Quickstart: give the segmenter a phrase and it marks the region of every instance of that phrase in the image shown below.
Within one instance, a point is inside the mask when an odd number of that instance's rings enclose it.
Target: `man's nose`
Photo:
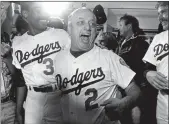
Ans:
[[[91,27],[89,23],[86,23],[84,28],[87,30],[91,30]]]

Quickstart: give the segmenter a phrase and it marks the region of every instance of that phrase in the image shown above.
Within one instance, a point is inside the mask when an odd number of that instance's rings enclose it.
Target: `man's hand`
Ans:
[[[101,30],[97,36],[94,42],[95,44],[96,45],[102,49],[107,49],[101,42],[103,39],[104,41],[103,34],[104,32]]]
[[[111,98],[107,100],[102,103],[101,106],[105,106],[105,112],[108,118],[112,121],[118,120],[120,116],[119,115],[120,111],[119,111],[118,107],[120,104],[121,100],[117,98]]]
[[[103,35],[103,31],[101,31],[103,30],[99,31],[99,33],[96,38],[94,42],[94,43],[99,44],[101,36]]]
[[[11,47],[7,44],[3,43],[1,43],[1,56],[5,56],[6,55],[11,51]]]
[[[168,80],[166,79],[167,77],[161,73],[156,71],[148,71],[146,75],[146,77],[149,83],[154,87],[159,90],[166,89],[168,89]]]
[[[111,98],[107,100],[102,103],[101,106],[105,106],[106,109],[112,109],[112,110],[116,109],[119,105],[121,100],[117,98]]]
[[[136,106],[136,105],[139,100],[139,98],[141,94],[141,92],[138,86],[136,85],[134,80],[131,81],[131,82],[125,89],[126,96],[121,99],[115,98],[111,98],[107,100],[102,104],[101,105],[101,106],[105,106],[105,112],[109,119],[113,121],[115,120],[119,120],[122,116],[125,113],[132,110],[132,108]]]

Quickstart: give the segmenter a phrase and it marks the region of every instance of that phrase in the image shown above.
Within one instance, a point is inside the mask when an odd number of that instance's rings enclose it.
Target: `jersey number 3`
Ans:
[[[96,99],[98,95],[97,90],[94,88],[90,88],[92,89],[87,89],[85,93],[85,96],[90,95],[91,92],[93,95],[93,96],[88,98],[85,102],[85,106],[86,110],[87,111],[97,108],[98,108],[98,104],[95,104],[91,105],[90,103]]]
[[[46,64],[46,70],[43,71],[45,75],[52,75],[54,73],[53,60],[50,58],[45,58],[43,62],[43,64]],[[48,64],[45,63],[49,62],[48,63]]]

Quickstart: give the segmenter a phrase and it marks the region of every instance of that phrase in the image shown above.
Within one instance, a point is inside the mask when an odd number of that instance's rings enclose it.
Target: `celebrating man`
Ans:
[[[156,66],[156,70],[148,70],[144,73],[149,83],[154,87],[159,90],[157,101],[157,108],[156,113],[157,123],[160,124],[168,124],[168,97],[169,93],[168,80],[168,53],[169,49],[168,42],[168,8],[169,2],[167,1],[159,2],[158,1],[156,8],[157,6],[158,14],[158,18],[162,25],[164,30],[166,30],[161,33],[156,35],[153,40],[146,54],[143,59],[143,60],[148,62],[155,66]]]
[[[56,54],[64,49],[69,43],[69,38],[68,34],[64,30],[60,29],[47,28],[47,24],[48,16],[43,10],[40,3],[36,2],[23,2],[23,5],[21,2],[22,15],[23,19],[28,23],[29,28],[28,32],[25,33],[21,36],[16,36],[13,41],[13,63],[16,67],[22,71],[26,84],[28,91],[25,106],[25,124],[58,124],[62,123],[60,104],[60,99],[61,97],[56,84],[54,80],[53,82],[50,77],[54,73],[53,60]],[[21,93],[17,95],[22,95]]]
[[[110,120],[118,120],[120,115],[127,110],[133,108],[138,98],[140,93],[140,89],[136,86],[133,80],[132,80],[135,74],[133,71],[128,68],[122,58],[121,58],[112,52],[105,49],[102,49],[94,45],[94,41],[96,36],[96,18],[92,11],[86,8],[81,8],[76,10],[71,13],[68,19],[68,31],[71,37],[71,43],[70,48],[58,53],[54,62],[55,66],[55,78],[60,90],[62,90],[63,95],[62,104],[63,116],[65,123],[72,124],[106,124],[110,122]],[[114,98],[116,95],[116,85],[118,85],[124,89],[125,89],[127,96],[122,99]],[[56,58],[60,58],[59,60]]]

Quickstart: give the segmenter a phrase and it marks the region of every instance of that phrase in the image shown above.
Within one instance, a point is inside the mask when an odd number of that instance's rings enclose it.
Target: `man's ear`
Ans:
[[[72,23],[69,21],[68,22],[67,30],[69,34],[70,36],[71,34]]]
[[[128,29],[132,29],[132,25],[130,24],[128,24]]]

